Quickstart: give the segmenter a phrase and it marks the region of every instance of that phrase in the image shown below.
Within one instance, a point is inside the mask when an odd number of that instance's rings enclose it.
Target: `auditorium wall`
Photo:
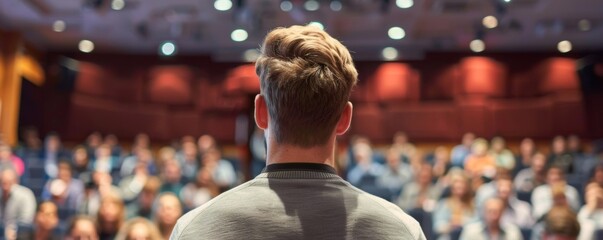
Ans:
[[[396,131],[405,131],[416,141],[456,141],[465,132],[470,131],[485,137],[499,135],[514,139],[523,137],[550,138],[557,134],[578,134],[588,138],[603,137],[602,113],[584,102],[576,69],[576,61],[581,55],[520,54],[516,53],[469,56],[464,53],[426,54],[425,60],[405,62],[356,62],[360,81],[352,96],[355,107],[353,123],[348,136],[355,134],[365,135],[378,142],[387,142]],[[23,101],[22,116],[39,116],[34,119],[22,119],[21,125],[37,125],[44,133],[55,129],[67,139],[82,139],[93,131],[112,133],[127,139],[140,132],[147,132],[154,140],[167,141],[186,135],[212,134],[225,143],[234,143],[236,118],[252,116],[252,98],[259,90],[259,84],[252,64],[214,62],[208,57],[185,57],[163,58],[151,56],[127,56],[108,54],[49,54],[46,66],[49,81],[41,88],[34,86],[24,86],[24,95],[37,97]],[[66,64],[74,74],[72,78],[62,70]]]

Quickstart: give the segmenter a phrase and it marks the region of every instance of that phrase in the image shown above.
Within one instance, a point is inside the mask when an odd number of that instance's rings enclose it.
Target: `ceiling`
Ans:
[[[304,8],[305,0],[291,0],[293,11],[281,11],[281,0],[232,0],[233,7],[225,12],[214,9],[214,0],[125,0],[125,7],[121,10],[112,10],[112,0],[0,0],[0,27],[19,30],[25,35],[26,39],[42,49],[61,52],[77,52],[79,40],[90,39],[95,45],[94,52],[114,52],[132,54],[156,54],[162,42],[173,41],[177,47],[177,54],[209,54],[219,61],[240,61],[245,50],[257,48],[265,34],[274,27],[320,21],[328,32],[345,43],[354,53],[356,59],[365,60],[381,59],[382,48],[393,47],[399,51],[398,59],[421,59],[425,52],[469,51],[469,43],[476,38],[483,38],[487,52],[525,51],[556,52],[558,41],[569,40],[573,46],[573,51],[590,52],[603,49],[603,1],[599,0],[489,0],[414,0],[413,6],[405,9],[397,6],[397,0],[337,0],[343,6],[339,12],[330,8],[331,0],[318,0],[319,10],[309,11]],[[249,31],[249,36],[244,42],[234,42],[231,38],[231,31],[241,28]],[[388,37],[389,27],[401,26],[406,32],[404,39],[394,40]],[[499,25],[489,30],[482,25],[482,18],[489,15],[497,16]],[[53,32],[53,22],[63,20],[67,25],[63,32]],[[588,20],[588,28],[580,29],[579,21],[584,19]]]

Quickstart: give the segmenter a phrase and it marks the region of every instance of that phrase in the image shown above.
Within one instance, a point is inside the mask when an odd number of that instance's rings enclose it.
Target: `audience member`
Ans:
[[[135,151],[138,149],[148,149],[151,147],[150,142],[150,137],[145,133],[140,133],[135,136],[132,148],[133,149],[132,154],[135,154]]]
[[[559,239],[566,240],[573,240],[577,239],[580,234],[580,225],[577,219],[575,214],[572,210],[567,207],[555,207],[550,210],[545,220],[543,237],[538,239],[551,240]]]
[[[164,193],[158,197],[157,204],[157,208],[155,216],[156,223],[164,239],[169,239],[169,237],[178,220],[183,213],[183,210],[180,201],[177,196],[171,193]]]
[[[86,176],[91,174],[90,171],[90,160],[87,149],[83,146],[77,146],[73,151],[72,161],[73,167],[73,177],[81,179],[86,178],[91,176]]]
[[[482,175],[487,174],[487,171],[495,172],[496,160],[492,156],[488,154],[488,143],[485,139],[479,138],[473,141],[472,147],[472,151],[470,155],[466,159],[464,168],[469,175],[473,178],[481,177]]]
[[[201,157],[204,157],[203,156],[207,150],[213,149],[218,147],[216,140],[210,135],[205,134],[205,135],[200,136],[197,142],[197,145],[200,158]]]
[[[160,192],[170,192],[174,194],[179,194],[183,186],[181,179],[182,179],[181,171],[182,169],[177,160],[172,160],[165,163],[162,175],[162,181],[163,183],[160,189]]]
[[[497,167],[494,175],[491,181],[481,185],[477,188],[475,196],[475,202],[477,210],[483,209],[483,205],[485,201],[496,196],[497,190],[497,185],[499,180],[511,180],[511,174],[509,169],[502,167]]]
[[[22,142],[20,142],[15,151],[16,155],[17,155],[24,159],[29,158],[38,158],[41,153],[42,145],[38,132],[38,130],[34,127],[24,127],[21,133]],[[2,140],[0,136],[0,143]]]
[[[211,174],[211,179],[215,185],[217,185],[222,190],[228,190],[237,183],[237,175],[232,165],[229,161],[222,159],[221,152],[215,148],[207,149],[203,155],[202,160],[202,168],[208,170]]]
[[[505,203],[504,200],[496,198],[491,198],[485,202],[483,212],[483,218],[476,222],[468,224],[464,226],[459,239],[468,240],[486,240],[490,239],[509,240],[522,240],[523,238],[520,230],[516,225],[505,223],[501,221],[505,207]]]
[[[220,191],[218,186],[214,182],[212,179],[212,174],[211,170],[203,168],[199,170],[196,177],[196,180],[185,185],[182,189],[179,196],[183,203],[186,209],[193,209],[207,202],[219,194]]]
[[[120,167],[121,167],[119,159],[111,155],[111,149],[109,145],[101,144],[96,150],[96,156],[92,164],[92,170],[95,171],[108,173],[110,174],[119,171]]]
[[[347,178],[350,183],[364,190],[364,187],[370,187],[374,186],[377,178],[382,175],[385,169],[382,165],[377,163],[373,161],[373,155],[372,150],[369,144],[365,143],[357,143],[354,147],[354,152],[353,154],[356,161],[356,166],[348,172]],[[372,186],[365,186],[370,185]]]
[[[603,188],[593,182],[586,187],[585,197],[586,203],[580,210],[577,217],[579,222],[582,227],[581,235],[595,236],[595,231],[598,230],[603,229]]]
[[[0,173],[0,218],[6,229],[6,232],[12,231],[12,234],[16,233],[16,227],[20,224],[32,224],[35,212],[35,205],[36,207],[35,197],[31,190],[18,184],[18,176],[14,169],[2,169]]]
[[[8,145],[4,145],[0,144],[0,170],[5,169],[12,169],[19,175],[17,176],[22,176],[25,170],[25,165],[22,159],[17,156],[13,154],[11,149]]]
[[[471,154],[471,150],[473,142],[475,139],[475,135],[472,133],[465,133],[462,138],[462,143],[454,147],[451,152],[451,162],[452,166],[457,167],[463,168],[465,165],[465,161],[470,154]]]
[[[450,162],[448,149],[446,147],[442,146],[438,146],[434,151],[432,165],[433,163],[433,171],[434,175],[436,178],[440,178],[448,174],[449,170],[453,167]]]
[[[111,155],[114,157],[121,157],[122,151],[122,149],[120,145],[119,146],[119,141],[116,135],[112,134],[109,134],[105,136],[104,143],[106,145],[111,149]]]
[[[43,148],[41,159],[43,160],[45,172],[47,177],[52,178],[56,178],[58,173],[58,163],[60,159],[69,158],[62,148],[61,140],[58,135],[54,133],[51,133],[46,136],[44,144],[44,150]]]
[[[514,191],[512,181],[508,178],[501,178],[496,181],[496,185],[497,189],[496,197],[502,200],[504,204],[503,214],[500,221],[504,224],[509,225],[515,225],[521,228],[531,228],[535,222],[532,216],[531,210],[532,208],[530,204],[524,201],[517,199],[516,195]]]
[[[496,137],[491,140],[491,149],[490,153],[494,159],[497,167],[501,167],[512,171],[515,167],[515,158],[512,152],[506,149],[506,145],[505,140],[501,137]]]
[[[400,157],[399,153],[396,149],[390,148],[387,154],[386,159],[387,164],[384,171],[377,179],[377,184],[378,186],[389,190],[394,196],[398,196],[402,190],[403,186],[409,182],[413,178],[412,170],[409,164],[403,163]]]
[[[118,233],[115,239],[118,240],[163,240],[161,234],[157,228],[152,222],[144,218],[138,217],[130,220],[125,223]]]
[[[391,148],[398,152],[400,158],[405,162],[409,162],[411,157],[412,158],[415,154],[416,148],[413,144],[409,142],[407,133],[402,132],[398,132],[394,134],[393,139],[393,144],[392,142]]]
[[[566,184],[565,179],[565,174],[561,166],[552,165],[547,172],[547,184],[536,187],[533,191],[531,203],[538,203],[533,206],[533,215],[535,219],[542,219],[551,208],[553,206],[556,199],[554,194],[556,190],[560,190],[568,204],[574,211],[578,211],[580,206],[580,198],[577,190],[573,187]]]
[[[407,184],[401,194],[396,203],[404,210],[409,211],[416,209],[420,209],[426,212],[432,212],[439,198],[442,191],[441,187],[438,185],[433,183],[433,177],[431,165],[424,163],[415,177],[415,180]]]
[[[590,181],[597,184],[598,185],[603,188],[603,162],[602,162],[596,166],[592,171]]]
[[[515,189],[519,192],[531,192],[537,187],[542,185],[546,183],[546,171],[547,173],[546,164],[546,159],[544,155],[540,153],[537,153],[532,156],[531,164],[530,168],[527,168],[520,171],[515,178],[514,183]]]
[[[148,179],[151,177],[149,170],[146,163],[142,162],[138,162],[135,167],[132,174],[123,178],[119,183],[119,187],[121,194],[123,198],[126,202],[130,202],[136,198],[139,195]]]
[[[84,185],[82,181],[78,179],[74,179],[72,176],[72,168],[69,162],[65,161],[58,162],[58,172],[57,177],[49,180],[46,184],[42,193],[42,200],[49,200],[55,203],[58,207],[60,211],[72,212],[75,213],[80,207],[84,192]],[[60,220],[66,220],[65,218]]]
[[[551,153],[548,158],[547,164],[548,166],[555,165],[559,167],[566,173],[573,173],[573,160],[572,156],[567,151],[566,143],[565,139],[561,136],[556,136],[552,142]]]
[[[455,173],[451,178],[451,194],[450,196],[439,201],[433,212],[433,218],[434,222],[433,229],[436,234],[440,235],[440,238],[447,238],[448,234],[454,230],[461,228],[465,224],[475,220],[476,218],[476,212],[474,208],[473,196],[470,185],[470,180],[464,175],[459,173]]]
[[[125,209],[123,200],[118,196],[110,194],[103,196],[101,201],[97,216],[97,222],[99,229],[99,237],[101,240],[105,239],[110,240],[114,239],[125,220]]]
[[[586,153],[582,147],[580,138],[576,135],[569,135],[567,139],[567,153],[571,155],[574,159],[584,157],[582,156]]]
[[[48,201],[44,201],[38,205],[33,226],[19,226],[16,240],[58,240],[62,239],[62,235],[58,228],[59,225],[58,212],[57,206],[52,202]]]
[[[153,219],[153,205],[156,198],[159,194],[159,192],[161,185],[161,180],[156,177],[152,176],[147,179],[140,193],[135,200],[127,206],[127,218],[133,218],[138,216],[143,217],[147,219]]]
[[[179,161],[179,165],[182,166],[182,176],[185,181],[190,181],[194,180],[197,171],[200,167],[200,162],[197,147],[193,141],[182,142],[182,147],[181,151],[177,155],[177,160]]]
[[[81,215],[73,218],[68,228],[67,233],[66,240],[78,240],[82,239],[91,240],[98,240],[99,236],[97,226],[93,218],[86,216]]]
[[[150,174],[154,174],[156,171],[155,163],[153,159],[151,151],[148,149],[140,149],[133,155],[125,158],[121,165],[120,173],[121,177],[125,177],[133,174],[137,165],[141,164],[145,166]]]
[[[110,174],[103,172],[94,172],[90,181],[86,183],[86,188],[78,210],[79,213],[91,216],[96,216],[99,209],[101,205],[102,199],[108,196],[120,196],[121,192],[119,188],[113,185],[112,184],[112,178]]]
[[[98,132],[92,132],[87,138],[85,144],[84,144],[87,149],[88,153],[88,157],[89,155],[93,160],[96,156],[96,152],[97,148],[101,146],[103,143],[102,135]]]
[[[515,158],[516,160],[515,162],[516,164],[513,176],[516,176],[518,172],[531,166],[531,161],[534,154],[536,154],[536,147],[534,141],[530,138],[525,138],[520,142],[519,153]]]
[[[158,171],[159,173],[160,171],[160,170],[164,168],[164,163],[168,161],[169,160],[176,159],[177,156],[176,151],[173,147],[169,147],[167,146],[159,149],[156,160],[155,164]]]

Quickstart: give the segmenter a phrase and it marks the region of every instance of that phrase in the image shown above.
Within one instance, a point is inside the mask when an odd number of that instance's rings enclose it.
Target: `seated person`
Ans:
[[[180,166],[182,166],[182,174],[183,178],[187,181],[192,181],[195,177],[197,171],[200,167],[200,162],[198,154],[197,147],[194,142],[191,138],[189,141],[184,141],[182,144],[182,148],[176,156]]]
[[[160,189],[160,192],[170,192],[174,194],[179,194],[183,186],[182,181],[182,169],[177,160],[171,160],[164,163],[163,171],[161,176],[163,184]]]
[[[220,193],[219,187],[212,181],[211,172],[207,169],[200,169],[197,174],[196,181],[188,183],[184,187],[181,191],[179,196],[183,203],[186,209],[192,209],[202,205],[207,202]]]
[[[176,224],[178,220],[181,216],[183,212],[182,206],[177,196],[171,193],[165,193],[160,195],[157,201],[157,207],[156,211],[155,216],[156,223],[160,232],[164,239],[169,239],[170,235]]]
[[[216,148],[212,148],[205,150],[202,159],[202,168],[205,169],[211,173],[211,180],[222,190],[227,190],[234,186],[237,182],[237,175],[232,165],[229,161],[222,159],[221,152]]]
[[[546,183],[546,160],[545,156],[541,153],[537,153],[532,156],[530,168],[527,168],[520,171],[515,178],[514,184],[516,191],[521,192],[531,192],[537,187]]]
[[[488,142],[484,139],[480,138],[476,139],[472,145],[472,153],[466,159],[464,168],[469,176],[474,177],[480,177],[488,171],[495,171],[496,164],[496,160],[492,156],[488,154]]]
[[[452,166],[457,167],[464,167],[466,158],[471,154],[471,147],[475,139],[475,135],[472,133],[465,133],[462,139],[462,143],[454,147],[451,152],[451,162]]]
[[[578,221],[574,212],[570,209],[566,207],[556,207],[551,209],[547,215],[544,224],[544,231],[542,239],[547,240],[561,239],[566,240],[574,240],[578,239],[581,234],[581,227]]]
[[[428,163],[424,163],[415,177],[415,180],[407,184],[401,194],[397,201],[398,206],[407,212],[416,209],[421,209],[424,211],[429,212],[433,211],[442,191],[442,188],[432,182],[433,176],[431,167]]]
[[[551,149],[551,153],[548,158],[547,162],[547,166],[555,165],[561,168],[565,174],[574,173],[573,164],[573,159],[572,155],[567,152],[567,147],[565,139],[561,136],[556,136],[553,140]]]
[[[118,195],[109,194],[104,196],[101,200],[97,217],[98,231],[100,239],[113,240],[119,230],[123,224],[125,219],[125,209],[123,201]]]
[[[63,239],[60,231],[58,228],[59,224],[58,213],[58,209],[56,205],[52,202],[48,201],[44,201],[38,205],[33,226],[27,227],[28,226],[23,227],[21,226],[18,228],[17,239],[22,240],[28,240],[32,239],[39,240],[58,240]]]
[[[138,217],[130,220],[126,222],[120,230],[115,239],[118,240],[134,240],[138,239],[153,240],[163,240],[162,236],[157,228],[152,222],[144,218]]]
[[[385,169],[382,165],[374,162],[372,156],[372,150],[369,144],[363,143],[357,143],[354,147],[354,157],[357,163],[348,173],[347,177],[349,182],[353,185],[359,187],[363,187],[359,185],[361,185],[363,180],[369,178],[375,179],[379,176],[382,175]]]
[[[127,206],[127,218],[143,217],[149,220],[153,218],[153,205],[156,198],[159,194],[159,190],[161,186],[161,180],[154,176],[150,176],[146,181],[142,189],[136,199]]]
[[[519,228],[515,225],[507,223],[503,223],[501,220],[505,207],[505,201],[498,198],[491,198],[485,201],[483,212],[483,216],[479,221],[465,225],[461,233],[460,239],[467,240],[483,240],[491,239],[508,240],[522,240],[523,237]]]
[[[103,144],[96,149],[96,156],[92,164],[92,170],[98,172],[103,172],[111,174],[119,171],[121,166],[119,158],[112,156],[110,146]]]
[[[403,186],[409,182],[412,178],[412,171],[411,167],[407,163],[403,163],[401,159],[398,151],[394,149],[389,149],[387,154],[386,161],[387,164],[383,173],[378,177],[377,181],[377,185],[383,188],[390,190],[393,195],[397,196],[402,190]]]
[[[138,164],[143,164],[151,174],[155,174],[155,166],[153,158],[150,149],[140,149],[135,152],[135,155],[125,158],[121,166],[120,174],[122,178],[133,174],[135,169]]]
[[[516,164],[515,159],[512,152],[506,148],[505,141],[502,137],[496,137],[491,140],[491,149],[490,153],[495,160],[497,167],[501,167],[509,170],[513,170]]]
[[[531,166],[531,161],[533,156],[537,151],[536,152],[536,147],[534,141],[530,138],[525,138],[521,141],[519,149],[519,154],[515,157],[516,161],[516,166],[513,172],[515,177],[516,176],[518,172]]]
[[[6,145],[0,144],[0,170],[9,168],[14,170],[18,175],[18,176],[22,176],[24,173],[25,169],[25,165],[22,159],[12,153],[10,146]]]
[[[80,207],[84,194],[84,185],[82,181],[72,177],[72,168],[71,163],[64,161],[58,163],[58,171],[57,178],[48,180],[44,188],[42,194],[42,200],[49,200],[53,202],[58,206],[59,212],[63,211],[75,213]],[[61,221],[67,220],[65,217]],[[69,216],[62,216],[67,217]]]
[[[580,210],[578,214],[578,220],[582,228],[581,234],[586,234],[587,230],[589,236],[594,236],[596,230],[600,230],[603,229],[603,188],[594,183],[590,183],[586,188],[585,195],[586,203]]]
[[[99,238],[98,230],[95,222],[93,218],[87,216],[81,215],[73,218],[70,223],[66,233],[66,239],[79,239],[94,240],[98,240]]]
[[[450,196],[439,201],[436,206],[433,212],[433,229],[436,234],[440,235],[441,238],[446,238],[449,233],[476,219],[476,212],[474,208],[473,196],[470,185],[470,181],[464,174],[456,174],[451,177],[451,194]]]
[[[535,219],[539,220],[550,210],[554,202],[553,186],[560,189],[569,205],[574,211],[578,211],[581,204],[578,192],[574,187],[566,184],[565,179],[565,175],[562,167],[560,167],[553,165],[547,170],[547,184],[535,188],[531,197],[534,204],[533,209],[533,215]]]
[[[518,200],[514,191],[512,181],[508,178],[497,179],[496,184],[497,190],[496,197],[500,198],[503,202],[505,206],[501,220],[500,219],[501,223],[515,225],[521,228],[531,228],[534,224],[534,220],[531,213],[531,205],[524,201]]]
[[[18,225],[31,225],[33,221],[36,202],[34,195],[31,190],[18,184],[18,176],[15,170],[10,168],[0,170],[0,216],[1,222],[4,226],[5,233],[0,232],[0,234],[7,236],[14,236],[16,233],[16,229]]]

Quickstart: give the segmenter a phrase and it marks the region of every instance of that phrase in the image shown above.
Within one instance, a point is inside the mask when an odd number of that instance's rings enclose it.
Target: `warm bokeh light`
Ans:
[[[111,8],[114,10],[118,11],[123,9],[125,6],[125,1],[123,0],[113,0],[111,4]]]
[[[490,15],[483,18],[482,21],[483,26],[490,29],[495,28],[498,26],[498,19],[495,17]]]
[[[388,35],[391,39],[398,40],[403,39],[405,36],[405,32],[403,28],[399,27],[391,27],[388,31]]]
[[[242,29],[235,29],[231,34],[231,39],[236,42],[240,42],[245,41],[248,37],[248,32]]]
[[[470,42],[470,49],[474,52],[481,52],[485,50],[485,44],[483,40],[479,39],[475,39]]]
[[[81,40],[78,45],[78,47],[80,51],[85,53],[89,53],[93,51],[95,47],[93,42],[89,40]]]
[[[226,11],[231,9],[233,4],[231,0],[216,0],[214,3],[214,8],[217,10],[222,11]]]
[[[396,0],[396,4],[399,8],[403,8],[404,9],[412,7],[414,5],[414,1],[412,0]]]
[[[398,57],[398,50],[395,48],[391,47],[387,47],[382,50],[382,58],[387,61],[389,61],[396,60]]]
[[[60,20],[56,20],[53,24],[52,29],[53,27],[53,31],[58,32],[63,32],[66,28],[66,23],[64,21]]]
[[[564,53],[570,52],[572,50],[572,46],[571,42],[567,40],[562,40],[564,41],[560,41],[557,45],[557,48],[559,52]]]

